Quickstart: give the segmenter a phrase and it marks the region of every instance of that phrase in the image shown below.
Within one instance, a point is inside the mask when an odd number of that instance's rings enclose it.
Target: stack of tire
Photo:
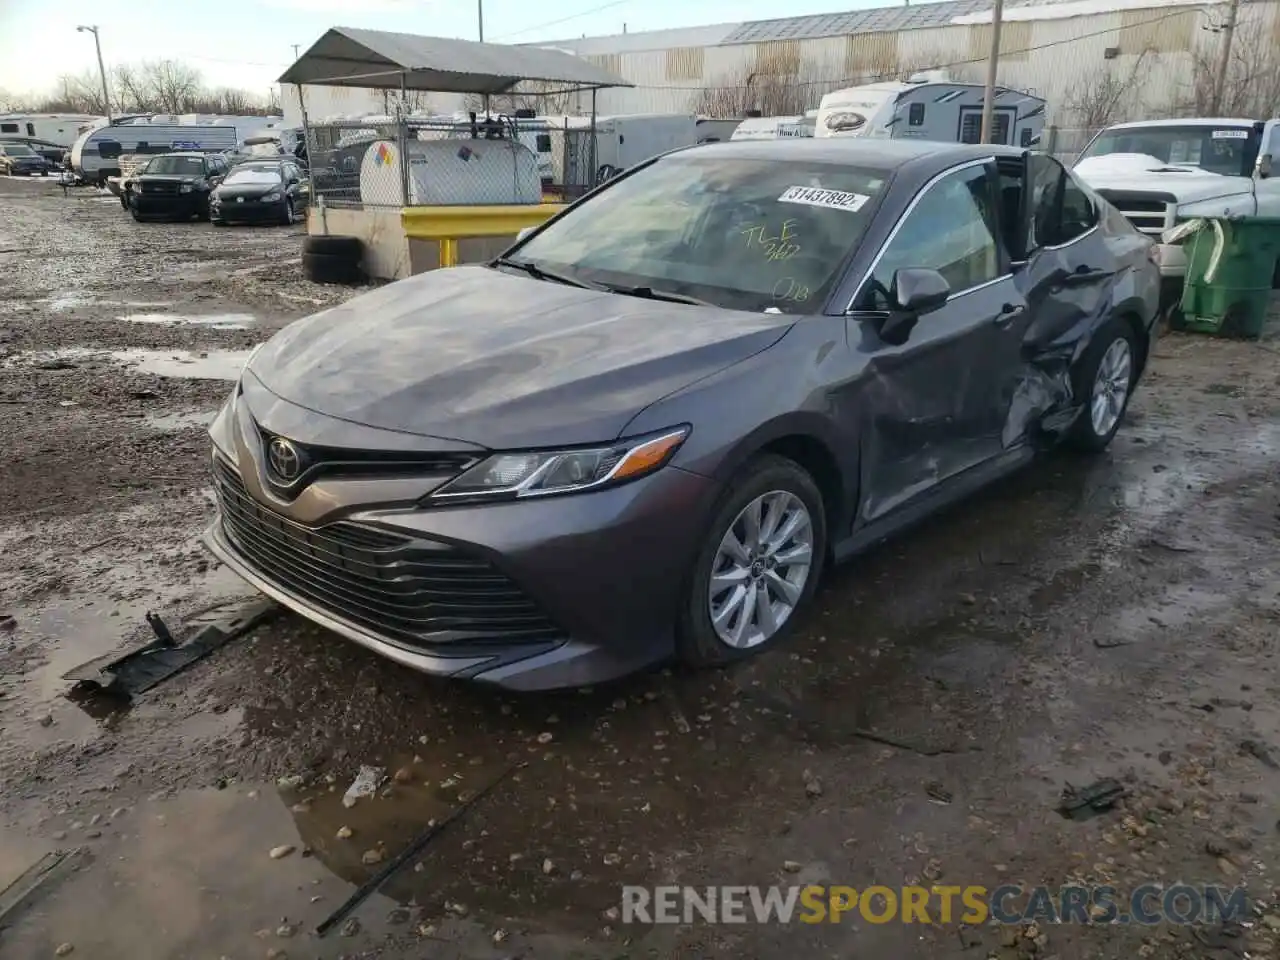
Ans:
[[[329,235],[309,235],[304,238],[302,259],[304,274],[308,279],[318,283],[352,285],[358,284],[366,280],[363,265],[363,242],[357,237]]]

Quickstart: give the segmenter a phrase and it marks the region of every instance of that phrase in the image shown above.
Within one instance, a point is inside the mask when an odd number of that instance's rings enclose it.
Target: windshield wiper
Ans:
[[[554,282],[585,289],[600,289],[600,288],[557,272],[541,268],[529,261],[518,261],[507,258],[499,258],[493,261],[495,265],[508,267],[522,271],[534,279]]]
[[[703,300],[682,294],[668,291],[656,290],[649,286],[637,286],[631,287],[620,285],[605,285],[605,289],[615,293],[639,298],[701,306],[713,306],[715,305]]]

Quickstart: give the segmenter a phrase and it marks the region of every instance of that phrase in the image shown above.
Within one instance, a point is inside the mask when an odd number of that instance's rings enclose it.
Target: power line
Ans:
[[[539,30],[577,19],[631,2],[631,0],[610,0],[612,1],[561,18],[525,28],[490,39],[505,39],[511,37],[524,35]]]
[[[1133,29],[1165,21],[1175,17],[1202,12],[1200,7],[1188,7],[1116,28],[1108,28],[1019,49],[1002,51],[1001,56],[1005,58],[1020,54],[1028,53]],[[793,87],[819,86],[835,84],[848,85],[869,82],[894,76],[897,71],[879,75],[869,81],[865,74],[851,77],[810,80],[797,80],[788,84]],[[721,85],[704,83],[698,86],[637,86],[630,89],[660,91],[699,92],[707,89],[734,90],[752,89],[751,83]],[[989,58],[982,56],[931,65],[930,69],[942,69],[984,63]]]

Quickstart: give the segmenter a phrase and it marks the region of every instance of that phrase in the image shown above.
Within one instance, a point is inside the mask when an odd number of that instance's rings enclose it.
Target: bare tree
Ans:
[[[143,63],[141,70],[145,85],[153,103],[163,112],[175,114],[186,112],[194,108],[194,103],[202,88],[201,77],[198,70],[174,60],[165,59]]]
[[[537,116],[550,116],[572,112],[574,101],[574,92],[565,90],[565,84],[540,81],[525,81],[515,90],[506,94],[489,96],[489,113],[496,115],[513,115],[518,110],[532,110]],[[463,100],[463,111],[483,114],[485,107],[484,96],[469,93]]]
[[[1215,97],[1216,69],[1218,61],[1218,49],[1212,49],[1194,54],[1190,81],[1175,102],[1176,110],[1182,115],[1205,116],[1211,112],[1214,102],[1218,101],[1217,115],[1264,119],[1272,117],[1280,101],[1280,51],[1270,41],[1270,33],[1259,13],[1242,7],[1235,31],[1221,98]]]
[[[1158,54],[1148,48],[1141,53],[1127,70],[1118,70],[1108,64],[1099,71],[1074,83],[1067,88],[1063,100],[1066,115],[1075,127],[1095,131],[1119,121],[1131,113],[1143,110],[1141,90]]]

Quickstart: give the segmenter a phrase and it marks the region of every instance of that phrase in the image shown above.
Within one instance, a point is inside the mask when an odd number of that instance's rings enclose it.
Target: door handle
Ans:
[[[1095,270],[1087,268],[1079,268],[1075,271],[1063,278],[1061,282],[1062,286],[1076,286],[1096,282],[1110,276],[1112,272],[1105,270]]]
[[[1025,305],[1015,305],[1006,303],[1002,306],[1001,311],[994,319],[995,326],[1005,326],[1023,314],[1026,309]]]

